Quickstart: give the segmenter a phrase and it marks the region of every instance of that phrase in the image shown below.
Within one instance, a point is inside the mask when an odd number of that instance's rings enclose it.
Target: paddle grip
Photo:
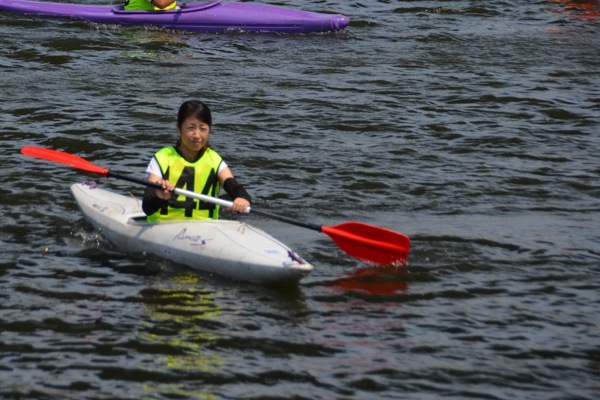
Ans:
[[[175,187],[173,191],[175,194],[193,198],[203,201],[222,206],[227,207],[233,207],[233,202],[219,198],[201,194]],[[163,190],[162,185],[156,182],[134,178],[127,176],[117,174],[111,171],[109,171],[106,176],[108,177],[112,177],[143,185],[157,189]],[[250,212],[250,207],[249,207],[243,212],[246,213]]]

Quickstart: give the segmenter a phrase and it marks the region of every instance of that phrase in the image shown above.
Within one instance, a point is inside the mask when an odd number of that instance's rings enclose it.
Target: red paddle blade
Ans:
[[[385,229],[357,222],[348,222],[331,227],[322,226],[322,231],[331,237],[340,248],[353,257],[363,260],[379,264],[388,264],[395,263],[404,264],[408,255],[410,247],[410,239],[405,235]]]
[[[27,155],[69,165],[76,168],[103,175],[107,175],[108,169],[101,168],[81,158],[71,154],[48,149],[33,147],[27,147],[22,148],[21,153]]]

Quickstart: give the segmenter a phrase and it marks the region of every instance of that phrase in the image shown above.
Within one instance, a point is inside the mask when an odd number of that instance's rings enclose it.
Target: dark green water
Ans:
[[[352,22],[345,32],[325,35],[223,34],[187,34],[154,29],[95,25],[81,21],[0,13],[0,160],[2,189],[0,231],[0,398],[155,399],[596,399],[600,397],[600,45],[600,3],[549,1],[283,1],[269,4],[348,15]],[[264,287],[203,274],[159,258],[121,253],[83,220],[68,188],[74,183],[94,179],[104,188],[141,197],[143,189],[18,154],[23,145],[39,146],[73,153],[116,172],[141,175],[153,152],[175,141],[174,117],[181,102],[195,97],[211,104],[215,121],[210,141],[253,195],[256,208],[327,226],[355,220],[401,232],[412,238],[411,254],[404,268],[375,267],[349,257],[324,235],[252,216],[234,216],[271,233],[316,266],[314,272],[295,288]]]

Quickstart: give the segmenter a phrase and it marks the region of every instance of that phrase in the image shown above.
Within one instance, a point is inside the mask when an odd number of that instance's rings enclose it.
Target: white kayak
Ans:
[[[129,252],[147,252],[202,271],[218,274],[230,278],[264,284],[295,283],[310,273],[313,267],[298,256],[288,247],[265,232],[243,222],[223,220],[156,222],[147,222],[140,202],[131,196],[125,196],[84,184],[73,184],[71,188],[76,201],[84,216],[92,225],[101,230],[108,240],[122,250]]]

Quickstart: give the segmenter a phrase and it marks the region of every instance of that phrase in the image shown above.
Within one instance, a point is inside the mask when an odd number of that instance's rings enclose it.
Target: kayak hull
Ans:
[[[122,6],[98,6],[16,0],[0,0],[0,11],[76,18],[102,24],[137,25],[152,25],[170,29],[197,32],[213,32],[229,30],[257,31],[291,33],[303,33],[332,32],[344,29],[349,23],[349,19],[342,15],[323,14],[261,4],[232,2],[223,4],[220,0],[204,3],[181,3],[179,10],[155,11],[125,11]]]
[[[156,222],[147,222],[140,203],[131,196],[125,196],[82,184],[71,185],[72,193],[85,219],[101,231],[108,240],[120,249],[129,252],[145,252],[186,265],[194,269],[219,275],[234,279],[265,284],[294,284],[311,272],[313,267],[300,258],[288,247],[265,232],[242,222],[225,220]]]

